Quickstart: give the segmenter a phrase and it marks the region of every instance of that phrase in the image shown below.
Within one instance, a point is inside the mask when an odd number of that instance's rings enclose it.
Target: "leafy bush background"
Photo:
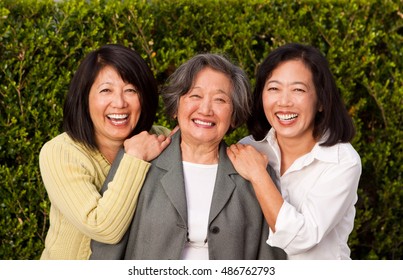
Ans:
[[[403,2],[399,0],[345,1],[296,0],[206,1],[177,0],[173,1],[91,1],[75,0],[62,2],[46,1],[1,0],[0,5],[0,239],[0,259],[39,259],[48,225],[49,202],[39,173],[38,160],[39,150],[44,143],[61,132],[62,106],[69,82],[81,59],[90,51],[106,43],[120,43],[138,50],[148,62],[161,85],[177,66],[199,52],[224,52],[246,70],[252,81],[256,68],[270,50],[287,42],[299,42],[313,44],[327,56],[340,89],[356,125],[358,132],[353,144],[362,157],[363,173],[360,183],[355,228],[349,240],[353,259],[403,259],[402,235],[402,180],[403,20]],[[231,144],[249,133],[245,128],[241,128],[225,139]],[[171,123],[160,109],[157,123],[171,127]]]

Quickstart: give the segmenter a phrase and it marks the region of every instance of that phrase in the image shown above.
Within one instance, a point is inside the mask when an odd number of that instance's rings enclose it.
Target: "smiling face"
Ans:
[[[266,117],[271,125],[275,129],[278,141],[286,138],[301,141],[312,141],[313,137],[314,122],[315,116],[318,110],[318,101],[316,92],[312,77],[311,71],[306,67],[302,61],[298,60],[290,60],[282,63],[273,71],[271,76],[267,80],[264,87],[262,96],[263,100],[263,105]]]
[[[179,127],[180,127],[183,141],[190,145],[206,145],[217,144],[221,141],[231,125],[231,118],[233,110],[232,99],[231,95],[232,89],[232,85],[230,80],[226,75],[211,68],[207,67],[199,72],[195,78],[192,86],[188,93],[180,97],[177,115]]]
[[[136,126],[140,116],[141,112],[140,98],[135,86],[124,82],[118,73],[113,67],[105,66],[99,73],[94,82],[90,90],[89,97],[89,106],[90,116],[94,126],[96,143],[100,146],[105,146],[112,142],[122,143],[130,134]]]

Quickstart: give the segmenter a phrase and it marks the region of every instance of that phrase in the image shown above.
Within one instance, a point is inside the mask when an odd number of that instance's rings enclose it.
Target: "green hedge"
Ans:
[[[120,43],[137,49],[151,66],[160,84],[183,62],[199,52],[225,52],[244,68],[254,84],[253,76],[257,67],[270,50],[287,42],[301,42],[315,45],[327,56],[349,110],[354,119],[358,132],[353,144],[362,157],[363,171],[360,183],[355,228],[349,241],[354,259],[403,259],[402,232],[402,171],[403,29],[403,2],[399,0],[347,1],[296,0],[194,1],[187,0],[167,1],[92,1],[76,0],[61,2],[45,1],[3,0],[0,4],[0,249],[0,259],[39,259],[49,223],[49,202],[39,173],[38,160],[39,150],[44,143],[61,132],[63,100],[70,80],[80,61],[88,52],[106,43]],[[225,139],[232,144],[248,133],[244,126]],[[170,127],[171,123],[160,109],[157,123]]]

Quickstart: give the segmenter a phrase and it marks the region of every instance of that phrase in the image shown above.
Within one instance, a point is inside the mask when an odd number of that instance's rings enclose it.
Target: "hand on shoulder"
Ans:
[[[250,181],[254,178],[258,177],[262,174],[259,172],[265,173],[268,162],[268,157],[256,150],[253,146],[241,144],[237,143],[239,144],[234,144],[227,148],[227,154],[235,168],[240,175],[246,179]]]
[[[171,136],[159,135],[151,134],[145,131],[144,131],[124,141],[123,145],[126,153],[137,158],[141,159],[145,161],[150,161],[157,157],[171,142]]]

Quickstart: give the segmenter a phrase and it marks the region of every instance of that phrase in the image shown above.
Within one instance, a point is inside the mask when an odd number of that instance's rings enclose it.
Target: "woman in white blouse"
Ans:
[[[347,242],[354,225],[355,207],[357,200],[357,189],[361,172],[361,161],[358,154],[349,142],[354,137],[355,129],[341,98],[326,59],[318,50],[310,46],[292,43],[282,46],[272,52],[261,65],[257,74],[254,96],[253,115],[247,125],[252,134],[229,148],[227,152],[237,171],[245,178],[251,182],[271,231],[267,241],[269,245],[284,249],[290,259],[350,259],[350,250]],[[266,170],[267,163],[273,167],[280,182],[280,194]]]

